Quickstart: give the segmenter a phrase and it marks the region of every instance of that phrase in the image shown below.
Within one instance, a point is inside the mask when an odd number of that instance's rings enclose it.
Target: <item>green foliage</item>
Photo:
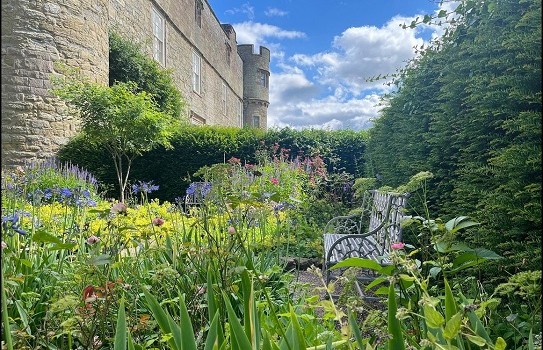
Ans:
[[[125,83],[132,82],[136,83],[136,92],[144,91],[151,95],[157,106],[157,110],[179,119],[184,107],[184,103],[181,94],[174,84],[170,71],[161,67],[160,64],[144,53],[139,45],[124,38],[112,30],[109,35],[109,85],[112,86],[119,82]]]
[[[202,167],[224,162],[233,157],[240,159],[242,163],[255,163],[257,159],[257,150],[277,150],[285,149],[291,159],[301,156],[311,157],[319,156],[327,168],[328,173],[341,173],[341,169],[345,170],[345,174],[358,174],[361,170],[361,159],[365,145],[365,133],[350,131],[298,131],[287,129],[283,131],[264,131],[255,129],[214,126],[195,126],[185,125],[171,140],[172,149],[158,148],[144,154],[132,167],[132,178],[147,181],[152,180],[161,187],[153,196],[165,200],[172,201],[176,198],[185,194],[185,190],[192,181],[199,180],[194,174]],[[115,171],[107,160],[108,154],[80,136],[73,139],[57,153],[59,159],[72,162],[88,169],[105,185],[116,184]],[[331,179],[325,186],[331,188],[341,183],[347,183],[349,179],[334,179],[335,175],[331,175]],[[109,196],[116,196],[111,191]],[[336,165],[330,167],[329,162]]]
[[[170,115],[158,111],[152,97],[144,91],[136,92],[136,83],[118,83],[110,87],[104,86],[84,80],[80,81],[71,76],[55,81],[56,86],[53,92],[74,107],[78,109],[82,124],[82,131],[84,139],[89,143],[106,149],[113,161],[117,178],[121,201],[124,201],[126,187],[133,160],[137,157],[160,146],[171,147],[170,140],[179,129],[180,125],[179,119]]]
[[[462,1],[456,11],[461,16],[440,40],[435,42],[405,68],[396,82],[399,88],[386,99],[382,114],[370,131],[366,154],[367,175],[382,175],[383,182],[393,187],[405,182],[411,174],[426,168],[435,175],[428,183],[434,189],[429,195],[429,209],[445,219],[450,212],[460,211],[468,213],[485,225],[474,235],[467,233],[466,239],[472,243],[494,249],[505,257],[500,264],[485,270],[488,281],[503,281],[504,273],[537,269],[541,264],[541,255],[537,253],[541,244],[541,82],[541,2],[536,0],[493,1],[481,4],[471,1]],[[445,13],[427,21],[450,20]]]

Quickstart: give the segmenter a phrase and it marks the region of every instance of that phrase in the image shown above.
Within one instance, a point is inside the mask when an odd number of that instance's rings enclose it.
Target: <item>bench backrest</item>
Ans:
[[[389,192],[384,192],[377,190],[369,190],[369,195],[373,198],[370,202],[371,206],[371,210],[369,214],[368,235],[372,235],[375,239],[383,248],[386,252],[390,251],[390,245],[397,242],[401,241],[401,221],[404,216],[404,212],[409,194],[401,194]]]
[[[187,210],[191,207],[195,206],[199,206],[202,204],[204,199],[207,195],[211,189],[211,182],[192,182],[186,190],[185,201],[185,210]]]

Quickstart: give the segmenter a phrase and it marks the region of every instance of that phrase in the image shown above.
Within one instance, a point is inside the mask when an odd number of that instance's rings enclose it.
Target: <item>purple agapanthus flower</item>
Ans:
[[[11,215],[2,216],[2,228],[7,231],[10,235],[9,231],[12,230],[17,233],[21,235],[26,235],[27,232],[21,228],[20,229],[19,222],[19,218],[20,218],[18,213],[13,213],[15,214]]]
[[[136,184],[132,185],[132,192],[135,194],[141,193],[144,194],[148,194],[155,191],[159,189],[159,185],[154,185],[151,181],[147,182],[139,181]]]
[[[197,188],[197,184],[195,183],[191,183],[187,189],[186,190],[186,194],[189,195],[193,195],[195,193]]]

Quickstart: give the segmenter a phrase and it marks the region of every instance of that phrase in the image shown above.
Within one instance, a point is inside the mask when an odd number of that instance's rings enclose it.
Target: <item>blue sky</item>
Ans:
[[[420,26],[415,29],[401,29],[400,24],[410,24],[413,19],[445,9],[455,8],[451,1],[443,4],[430,0],[207,0],[220,22],[232,24],[236,32],[238,44],[249,44],[262,45],[271,49],[270,76],[270,106],[268,112],[268,128],[292,127],[297,129],[310,128],[363,130],[371,127],[371,120],[377,117],[379,112],[379,96],[391,90],[385,81],[368,82],[367,78],[393,73],[415,55],[414,47],[421,45],[442,32],[443,28],[428,26]]]

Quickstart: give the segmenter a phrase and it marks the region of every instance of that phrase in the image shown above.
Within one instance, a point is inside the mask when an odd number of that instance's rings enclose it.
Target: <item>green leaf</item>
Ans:
[[[383,283],[388,281],[387,277],[377,277],[367,285],[365,289],[367,291],[376,286]]]
[[[447,11],[445,10],[440,10],[438,14],[438,18],[442,18],[446,16],[447,15]]]
[[[24,327],[26,332],[30,335],[32,335],[28,320],[28,314],[26,310],[24,308],[20,300],[15,300],[15,304],[22,322],[23,322]]]
[[[457,311],[457,305],[451,289],[447,279],[444,279],[445,299],[445,317],[446,321],[449,321],[453,315],[455,315]]]
[[[67,249],[65,250],[70,250],[74,248],[77,244],[78,243],[63,243],[59,244],[56,244],[50,247],[49,248],[50,251],[60,250]]]
[[[44,230],[37,230],[32,237],[32,241],[39,243],[52,243],[63,244],[62,240],[55,236],[49,233]]]
[[[213,350],[216,344],[219,348],[221,344],[218,341],[218,330],[219,326],[218,323],[219,315],[218,311],[217,311],[214,316],[210,325],[206,339],[205,343],[205,347],[204,350]]]
[[[486,343],[485,338],[484,340],[481,336],[467,334],[465,335],[468,340],[476,345],[480,346],[481,347],[485,345]]]
[[[502,337],[498,337],[496,340],[494,347],[494,350],[505,350],[507,345],[505,341]]]
[[[167,335],[172,333],[170,322],[166,311],[162,309],[162,308],[154,296],[147,291],[144,286],[143,291],[148,306],[159,326],[161,330],[163,335]],[[179,348],[172,337],[168,338],[168,343],[173,350],[183,350]]]
[[[124,297],[120,302],[118,313],[114,343],[114,350],[126,350],[127,344],[127,334],[128,330],[126,324],[125,308],[124,303]]]
[[[462,319],[463,313],[459,312],[455,314],[446,322],[445,328],[443,332],[443,335],[446,339],[451,340],[455,338],[458,334],[460,330],[462,323]]]
[[[370,259],[354,257],[352,257],[341,261],[334,265],[330,270],[347,267],[352,267],[367,268],[379,272],[382,270],[382,266],[374,260]]]
[[[180,329],[180,334],[182,339],[181,348],[183,350],[197,350],[195,337],[190,317],[188,313],[184,299],[184,296],[179,298],[180,316],[180,320],[181,324]]]
[[[423,309],[424,311],[424,315],[426,322],[427,326],[431,328],[439,328],[444,324],[445,320],[441,313],[436,310],[433,306],[429,305],[424,305]]]
[[[462,229],[478,225],[480,225],[480,223],[471,220],[469,217],[465,216],[462,216],[451,219],[445,225],[446,230],[450,232],[450,233],[454,233]]]
[[[228,321],[230,325],[231,330],[231,334],[233,338],[233,344],[236,343],[237,349],[242,350],[250,350],[252,349],[250,340],[247,337],[242,326],[233,309],[227,295],[223,293],[223,298],[226,306],[228,317]]]
[[[348,317],[350,326],[354,336],[359,348],[363,350],[363,339],[354,313],[351,309],[348,312]]]
[[[111,262],[111,256],[108,254],[102,254],[100,255],[91,257],[88,261],[88,264],[98,266],[107,264]]]
[[[388,298],[388,332],[392,337],[388,342],[388,350],[405,350],[405,346],[403,337],[402,332],[401,323],[396,317],[397,310],[396,295],[395,288],[392,282],[389,287]]]
[[[289,305],[290,311],[290,318],[292,327],[294,332],[292,334],[293,338],[290,343],[294,344],[293,349],[294,350],[305,350],[307,346],[305,340],[304,332],[303,331],[300,325],[296,315],[292,307],[292,305]]]

